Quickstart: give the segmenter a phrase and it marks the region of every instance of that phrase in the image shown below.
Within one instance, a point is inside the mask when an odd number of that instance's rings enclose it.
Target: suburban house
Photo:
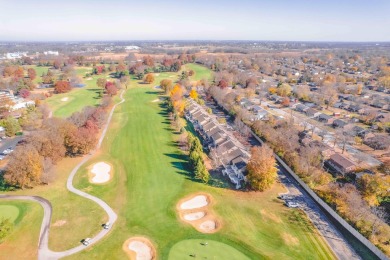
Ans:
[[[319,112],[316,110],[312,108],[310,108],[306,110],[305,113],[308,117],[314,117],[320,113],[321,112]]]
[[[329,123],[329,122],[332,117],[328,115],[322,113],[320,114],[315,118],[319,121],[325,123]]]
[[[345,124],[346,125],[348,124],[344,121],[340,119],[337,119],[333,121],[332,126],[335,128],[344,128]]]
[[[329,166],[338,173],[344,175],[347,173],[351,172],[356,169],[356,164],[350,160],[339,154],[335,153],[336,154],[331,155],[327,162]]]
[[[305,112],[310,108],[302,104],[299,104],[295,107],[296,111],[301,112]]]

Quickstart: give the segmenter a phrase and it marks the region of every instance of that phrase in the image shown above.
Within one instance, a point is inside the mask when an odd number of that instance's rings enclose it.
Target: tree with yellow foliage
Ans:
[[[185,105],[183,99],[182,101],[183,95],[183,91],[180,85],[176,84],[173,88],[170,93],[170,98],[172,106],[174,110],[178,115],[182,116],[184,111],[184,107]]]
[[[276,161],[272,149],[265,145],[259,147],[254,147],[251,151],[251,158],[247,166],[248,173],[247,177],[248,181],[253,189],[259,191],[263,191],[271,187],[275,182],[277,178],[277,174]]]
[[[198,98],[198,94],[196,90],[194,89],[192,89],[189,94],[192,99],[196,100]]]

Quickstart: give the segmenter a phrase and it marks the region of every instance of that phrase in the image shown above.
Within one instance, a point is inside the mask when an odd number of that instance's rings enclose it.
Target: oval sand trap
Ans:
[[[69,98],[67,97],[65,97],[60,100],[64,102],[68,101]]]
[[[205,212],[195,212],[193,213],[185,214],[184,217],[185,220],[191,221],[198,220],[202,218],[206,215]]]
[[[136,259],[139,260],[151,260],[153,256],[152,255],[152,251],[150,247],[144,243],[140,241],[133,241],[129,243],[128,248],[136,253]]]
[[[208,201],[206,196],[204,195],[197,195],[191,199],[184,202],[180,205],[181,209],[193,209],[200,208],[204,207],[208,205]]]
[[[111,168],[112,167],[108,164],[104,162],[100,162],[95,164],[94,163],[91,173],[94,174],[94,175],[91,180],[92,183],[104,183],[110,180],[111,176],[110,174]]]
[[[131,260],[151,260],[156,259],[156,252],[153,246],[149,240],[143,237],[134,237],[125,241],[123,245],[123,249],[127,252]]]
[[[206,232],[211,232],[215,230],[216,228],[216,222],[213,220],[208,220],[203,222],[202,222],[199,227],[199,229],[200,229]]]

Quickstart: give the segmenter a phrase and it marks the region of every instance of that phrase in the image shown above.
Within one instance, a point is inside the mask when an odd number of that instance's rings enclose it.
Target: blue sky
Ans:
[[[20,0],[0,0],[0,41],[15,40],[39,41],[94,40],[253,40],[308,41],[390,41],[390,0],[256,0],[206,0],[177,1],[171,0],[159,1],[141,0],[135,1],[115,0],[107,1],[93,0],[68,0],[58,1],[36,0],[32,1]]]

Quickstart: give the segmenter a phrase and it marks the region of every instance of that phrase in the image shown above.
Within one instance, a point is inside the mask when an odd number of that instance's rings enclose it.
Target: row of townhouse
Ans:
[[[214,160],[217,164],[217,167],[222,166],[222,172],[224,176],[228,176],[231,182],[235,185],[236,189],[241,188],[242,182],[246,181],[245,175],[247,163],[249,159],[249,154],[244,147],[233,135],[212,116],[203,109],[203,107],[191,99],[187,103],[185,116],[187,120],[191,122],[196,130],[202,138],[203,146],[207,147]]]

